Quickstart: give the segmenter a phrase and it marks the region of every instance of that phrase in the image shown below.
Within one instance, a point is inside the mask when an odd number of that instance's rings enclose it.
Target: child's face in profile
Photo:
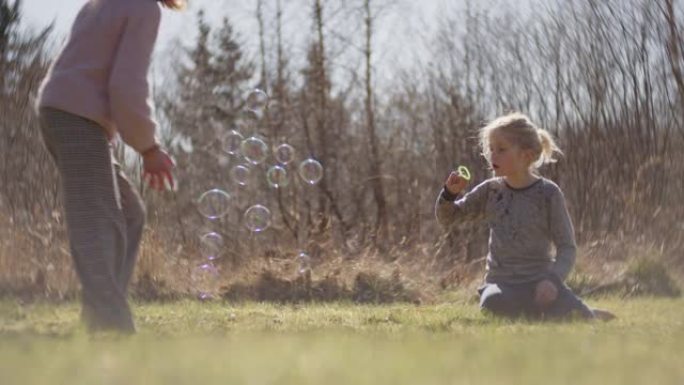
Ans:
[[[490,159],[490,164],[496,176],[509,177],[515,175],[523,175],[528,172],[530,163],[529,155],[518,146],[509,140],[502,133],[494,131],[490,135],[489,141]]]

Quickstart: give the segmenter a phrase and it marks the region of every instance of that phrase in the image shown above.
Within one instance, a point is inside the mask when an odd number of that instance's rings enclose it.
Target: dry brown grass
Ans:
[[[314,302],[345,301],[380,303],[396,302],[433,303],[445,299],[449,292],[460,291],[473,293],[484,272],[482,258],[467,263],[461,259],[446,261],[438,259],[435,245],[399,246],[383,252],[371,247],[351,251],[333,247],[332,243],[321,243],[312,255],[312,272],[301,276],[297,271],[296,249],[268,248],[241,256],[240,262],[224,259],[217,262],[221,273],[214,286],[217,296],[230,301]],[[682,276],[677,251],[636,238],[623,236],[592,241],[579,246],[577,266],[568,283],[580,294],[630,293],[637,294],[669,295],[677,291],[664,291],[663,287],[677,287],[676,280]],[[76,298],[79,289],[64,237],[63,225],[55,220],[52,233],[26,229],[6,221],[0,227],[3,240],[0,244],[0,296],[10,296],[30,300],[64,301]],[[132,297],[142,301],[166,301],[197,296],[191,272],[202,261],[194,247],[161,237],[159,232],[151,227],[146,230],[131,290]],[[655,285],[658,276],[663,285]]]

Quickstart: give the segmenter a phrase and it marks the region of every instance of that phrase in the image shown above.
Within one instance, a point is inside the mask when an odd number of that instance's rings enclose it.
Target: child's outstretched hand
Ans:
[[[554,302],[557,298],[558,294],[558,290],[554,283],[547,279],[546,279],[539,282],[536,287],[535,292],[535,303],[539,306],[544,307],[548,306]]]
[[[459,173],[455,171],[452,171],[447,179],[445,183],[445,187],[450,194],[456,195],[460,193],[467,186],[469,181],[465,178]]]
[[[163,191],[166,187],[170,189],[175,189],[175,183],[172,171],[175,167],[175,163],[171,157],[162,149],[157,146],[143,153],[143,178],[148,181],[150,187],[159,191]]]

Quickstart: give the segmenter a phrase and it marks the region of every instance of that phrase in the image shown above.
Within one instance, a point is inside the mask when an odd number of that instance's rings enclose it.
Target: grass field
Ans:
[[[289,305],[181,302],[169,304],[140,304],[135,306],[139,334],[133,337],[89,336],[78,327],[78,304],[55,305],[43,304],[22,305],[10,300],[0,301],[0,385],[63,384],[326,384],[684,384],[684,367],[681,354],[684,350],[684,300],[648,299],[621,300],[608,298],[589,302],[615,311],[620,318],[610,323],[555,323],[505,322],[480,315],[474,304],[465,301],[426,306],[402,305],[380,306],[360,306],[351,304]]]

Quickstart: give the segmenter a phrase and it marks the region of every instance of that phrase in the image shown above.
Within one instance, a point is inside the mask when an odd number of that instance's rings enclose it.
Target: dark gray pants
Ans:
[[[66,112],[44,107],[40,112],[41,128],[45,145],[51,154],[59,171],[63,196],[70,247],[76,270],[82,286],[82,318],[89,330],[113,330],[131,333],[135,331],[132,315],[127,299],[127,287],[132,275],[139,248],[145,217],[144,207],[140,197],[113,159],[111,146],[103,129],[94,122]]]
[[[543,308],[534,303],[536,285],[541,281],[514,284],[502,283],[488,283],[482,286],[478,291],[480,295],[480,308],[484,311],[507,318],[519,318],[560,320],[575,317],[590,319],[594,317],[592,310],[567,287],[556,274],[549,274],[546,278],[552,281],[558,289],[558,297],[553,303]]]

